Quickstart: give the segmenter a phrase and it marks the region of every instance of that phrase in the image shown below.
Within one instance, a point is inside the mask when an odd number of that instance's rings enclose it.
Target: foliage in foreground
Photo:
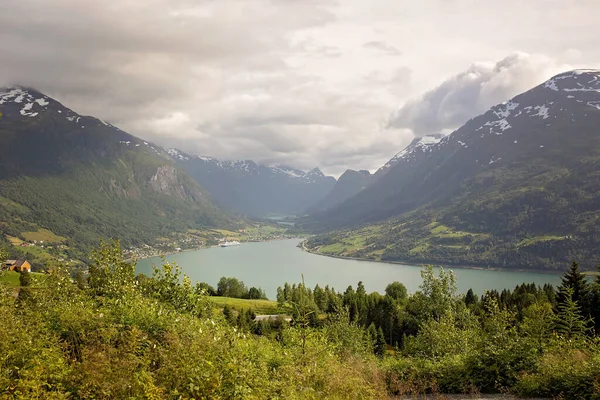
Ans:
[[[186,277],[181,280],[177,267],[167,264],[151,278],[134,277],[132,266],[120,260],[118,247],[103,246],[93,254],[94,264],[90,269],[89,285],[75,284],[63,267],[52,268],[46,279],[21,288],[17,300],[5,286],[0,298],[0,397],[57,399],[76,398],[147,398],[151,399],[174,398],[379,398],[385,393],[383,379],[373,358],[366,349],[349,353],[334,338],[342,330],[346,340],[361,342],[364,336],[361,330],[349,330],[347,321],[341,320],[319,330],[296,327],[285,328],[278,341],[240,331],[215,314],[206,297],[195,289]]]
[[[309,289],[303,283],[278,289],[278,306],[288,310],[291,321],[281,316],[273,320],[255,321],[251,310],[215,309],[202,284],[192,285],[176,266],[166,263],[150,277],[135,276],[133,265],[123,262],[118,245],[103,245],[93,253],[89,279],[77,275],[73,281],[64,267],[53,267],[43,280],[21,275],[18,298],[7,284],[0,287],[0,398],[147,398],[151,399],[224,398],[384,398],[397,395],[420,395],[426,393],[512,393],[527,397],[600,399],[600,343],[596,321],[600,296],[600,280],[587,283],[574,263],[556,292],[551,286],[519,285],[514,291],[490,292],[480,298],[471,291],[465,295],[457,294],[454,273],[424,268],[421,289],[410,296],[400,282],[389,284],[384,295],[366,292],[362,284],[339,293],[329,287]]]

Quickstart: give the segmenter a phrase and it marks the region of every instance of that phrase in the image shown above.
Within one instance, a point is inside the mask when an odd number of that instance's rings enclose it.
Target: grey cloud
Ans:
[[[562,65],[558,65],[554,60],[547,57],[522,53],[514,53],[495,63],[474,63],[466,70],[445,81],[416,100],[411,100],[390,116],[389,127],[411,129],[416,136],[456,129],[469,119],[483,113],[492,106],[507,100],[549,78],[554,74],[562,71],[569,67]]]
[[[537,56],[509,58],[499,63],[475,63],[470,70],[456,76],[459,67],[473,62],[473,58],[494,59],[516,45],[554,55],[567,50],[584,65],[598,59],[595,13],[583,11],[593,4],[571,3],[569,13],[580,16],[575,26],[566,25],[560,15],[549,14],[546,7],[529,2],[518,14],[510,9],[518,2],[511,0],[496,6],[471,2],[470,13],[430,12],[445,4],[447,0],[431,0],[408,11],[403,6],[377,0],[369,4],[356,0],[6,0],[0,13],[0,85],[19,84],[39,89],[80,113],[97,116],[145,139],[193,153],[228,159],[254,159],[261,162],[289,164],[305,169],[323,165],[325,172],[340,174],[346,167],[376,169],[411,141],[413,129],[417,134],[451,128],[494,102],[500,102],[546,77],[548,71],[559,64],[552,59]],[[487,28],[487,16],[505,12],[517,19],[502,18],[503,33]],[[543,34],[532,34],[532,26],[521,23],[531,16],[544,15]],[[418,100],[410,101],[443,78],[456,75]],[[390,112],[401,103],[406,104],[389,120]],[[570,37],[576,37],[578,49],[573,49]]]
[[[398,56],[402,54],[402,52],[394,46],[386,44],[385,42],[379,41],[369,41],[371,42],[364,43],[363,46],[365,48],[378,50],[392,56]]]

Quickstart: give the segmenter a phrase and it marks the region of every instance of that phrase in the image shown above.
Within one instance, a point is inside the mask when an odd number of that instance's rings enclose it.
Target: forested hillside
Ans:
[[[304,221],[304,227],[318,231],[337,229],[341,231],[315,239],[312,243],[314,249],[329,254],[390,260],[418,261],[512,268],[563,269],[573,259],[583,260],[585,269],[600,263],[600,256],[595,252],[600,236],[598,193],[600,189],[600,71],[578,70],[559,75],[471,120],[451,134],[430,144],[425,151],[413,149],[399,153],[396,161],[382,178],[344,203],[325,212],[315,214]]]
[[[232,219],[214,205],[209,195],[183,171],[174,166],[166,152],[159,147],[130,135],[111,125],[92,117],[81,116],[49,97],[30,89],[14,88],[0,91],[0,230],[3,236],[25,241],[35,237],[54,244],[62,258],[82,258],[103,238],[120,237],[128,245],[151,243],[159,236],[166,236],[173,232],[206,226],[234,226]]]

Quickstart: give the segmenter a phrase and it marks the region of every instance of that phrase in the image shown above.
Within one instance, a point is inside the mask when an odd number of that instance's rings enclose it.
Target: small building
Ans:
[[[6,270],[20,272],[24,271],[31,272],[31,266],[28,262],[27,260],[6,260],[3,266]]]

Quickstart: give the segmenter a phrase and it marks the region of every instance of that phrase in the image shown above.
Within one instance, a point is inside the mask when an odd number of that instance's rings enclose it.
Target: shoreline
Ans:
[[[563,275],[564,272],[532,269],[510,269],[493,267],[489,268],[465,265],[458,265],[436,262],[419,262],[382,260],[378,260],[354,257],[336,255],[326,254],[310,250],[305,245],[306,240],[301,241],[300,249],[310,254],[340,259],[357,261],[370,262],[411,266],[421,266],[430,264],[435,267],[464,269],[469,270],[494,271],[518,272],[531,273],[539,273],[551,275]]]
[[[179,251],[173,251],[142,257],[135,259],[129,258],[131,259],[124,260],[125,262],[146,260],[151,258],[160,257],[166,257],[172,255],[184,253],[193,251],[197,251],[221,247],[218,245],[214,245],[210,246],[206,246],[188,249],[183,250]],[[268,239],[256,241],[252,241],[240,242],[240,245],[252,243],[261,243],[274,241],[285,240],[297,239],[301,240],[305,238],[299,237],[287,237],[285,238],[278,238]]]

